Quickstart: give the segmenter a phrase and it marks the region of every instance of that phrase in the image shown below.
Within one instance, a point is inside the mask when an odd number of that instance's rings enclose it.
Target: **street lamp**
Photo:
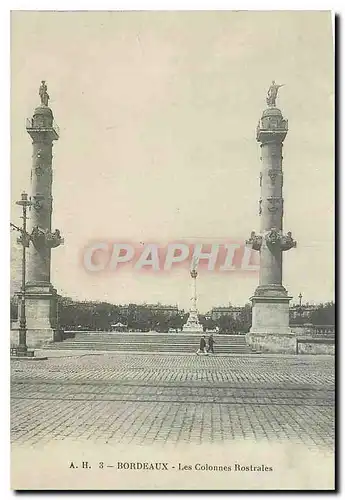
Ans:
[[[24,356],[33,355],[33,352],[28,352],[27,348],[26,339],[27,330],[26,325],[25,295],[26,277],[26,250],[29,246],[31,237],[27,232],[27,211],[28,207],[31,207],[32,203],[28,198],[27,193],[23,192],[20,200],[15,203],[22,207],[22,215],[23,223],[22,228],[10,223],[11,227],[21,233],[20,237],[16,240],[22,245],[22,265],[21,288],[20,313],[19,336],[18,355]]]
[[[303,297],[301,293],[301,291],[298,296],[299,300],[299,312],[300,318],[302,321],[302,297]]]

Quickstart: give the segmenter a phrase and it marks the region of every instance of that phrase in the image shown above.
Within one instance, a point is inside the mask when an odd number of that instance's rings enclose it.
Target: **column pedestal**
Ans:
[[[36,348],[55,340],[55,331],[57,327],[57,300],[58,298],[56,289],[50,284],[45,283],[32,285],[28,283],[26,289],[26,308],[27,330],[27,346],[30,348]]]
[[[183,327],[182,332],[185,333],[196,333],[198,334],[203,333],[203,326],[200,324],[197,311],[190,311],[187,321]]]
[[[262,352],[281,353],[289,353],[294,354],[296,351],[296,336],[289,326],[289,303],[292,297],[287,296],[287,293],[283,286],[279,285],[275,287],[271,285],[258,287],[254,296],[249,299],[252,301],[252,326],[246,337],[247,343],[257,350]]]

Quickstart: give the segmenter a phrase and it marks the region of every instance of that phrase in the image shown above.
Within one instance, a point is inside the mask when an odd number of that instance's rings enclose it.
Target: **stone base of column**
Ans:
[[[49,342],[53,341],[59,341],[63,340],[63,334],[62,333],[51,328],[40,328],[38,329],[27,329],[27,335],[26,342],[28,349],[36,348],[40,347]],[[11,346],[15,346],[19,345],[19,328],[12,328],[10,334],[10,340]]]
[[[250,331],[250,332],[246,334],[246,341],[248,345],[258,352],[266,353],[287,354],[296,354],[296,336],[293,332],[287,333],[259,333]]]
[[[246,340],[249,345],[255,349],[262,352],[281,353],[289,353],[294,354],[296,351],[296,336],[289,326],[289,303],[292,297],[287,296],[285,288],[280,285],[273,285],[258,287],[253,297],[251,297],[252,305],[252,326],[249,332],[246,336]]]
[[[185,333],[194,333],[198,334],[203,333],[203,328],[199,321],[197,312],[191,310],[188,318],[187,321],[183,327],[182,332]]]
[[[39,347],[48,342],[51,342],[55,340],[57,324],[57,292],[50,283],[28,283],[26,287],[26,314],[27,336],[27,346],[30,348]]]

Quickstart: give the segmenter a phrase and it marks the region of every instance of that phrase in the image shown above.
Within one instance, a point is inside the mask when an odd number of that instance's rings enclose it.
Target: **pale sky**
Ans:
[[[258,212],[260,160],[260,148],[255,139],[256,125],[265,106],[265,95],[272,79],[285,85],[280,91],[277,104],[289,122],[289,131],[284,144],[284,230],[292,232],[298,243],[297,248],[284,253],[283,283],[295,302],[300,291],[305,302],[331,301],[334,297],[334,138],[333,49],[330,14],[318,12],[214,12],[12,12],[12,222],[19,223],[19,213],[13,204],[23,189],[30,191],[31,141],[25,129],[25,120],[39,103],[38,90],[41,79],[47,80],[51,108],[62,133],[53,150],[53,229],[59,228],[65,240],[65,245],[52,251],[52,282],[59,293],[76,298],[108,301],[114,303],[143,302],[162,302],[188,308],[190,292],[188,272],[182,270],[164,275],[129,273],[87,274],[79,262],[82,249],[93,239],[158,242],[195,237],[199,240],[213,238],[243,240],[260,227]],[[215,305],[246,303],[258,284],[258,274],[242,273],[212,274],[205,272],[198,277],[199,308],[202,313]]]

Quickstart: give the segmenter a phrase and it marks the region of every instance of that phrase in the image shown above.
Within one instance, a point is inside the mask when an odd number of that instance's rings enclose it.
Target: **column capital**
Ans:
[[[283,142],[287,134],[288,130],[288,121],[283,118],[282,113],[280,109],[273,107],[271,107],[264,110],[261,118],[258,123],[257,127],[256,136],[257,141],[263,144],[272,143]]]

